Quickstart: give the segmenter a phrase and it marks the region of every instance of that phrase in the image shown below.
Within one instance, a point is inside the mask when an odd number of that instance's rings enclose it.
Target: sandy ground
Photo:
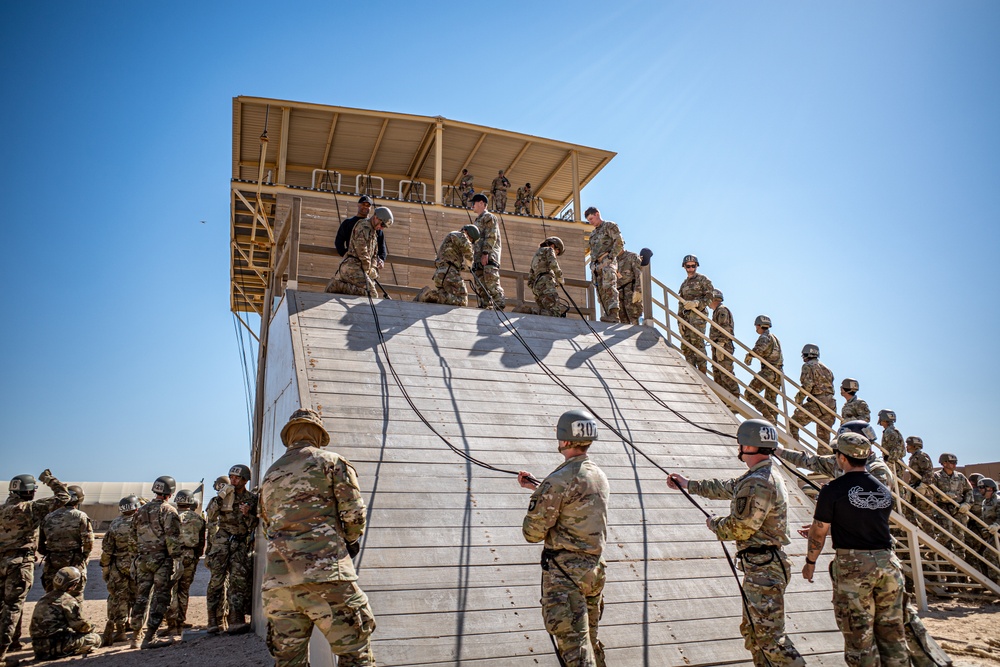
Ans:
[[[192,588],[187,621],[196,627],[186,632],[185,639],[167,647],[142,652],[129,649],[127,642],[100,649],[88,656],[52,661],[45,664],[60,665],[83,660],[88,667],[171,667],[209,665],[220,667],[266,667],[274,664],[262,639],[252,634],[237,636],[205,636],[197,631],[204,628],[207,620],[205,594],[209,577],[203,561],[199,565]],[[923,616],[925,624],[930,632],[954,658],[956,667],[1000,667],[1000,600],[993,597],[969,597],[960,599],[931,599],[929,612]],[[106,620],[106,592],[98,561],[94,558],[88,566],[88,583],[85,592],[84,616],[101,632]],[[25,607],[24,636],[36,601],[42,596],[39,566],[36,570],[36,578]],[[29,643],[23,651],[8,653],[8,657],[19,658],[24,665],[33,661]],[[93,553],[100,555],[99,540]]]

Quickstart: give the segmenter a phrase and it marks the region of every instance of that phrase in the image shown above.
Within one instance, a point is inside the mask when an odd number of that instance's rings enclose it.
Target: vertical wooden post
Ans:
[[[571,162],[574,208],[574,219],[581,222],[584,218],[581,208],[580,183],[579,162],[577,150],[571,150]]]
[[[914,594],[919,611],[925,612],[928,610],[925,584],[916,526],[912,529],[907,531],[907,539],[910,555],[911,576],[914,587]]]
[[[292,206],[288,223],[292,225],[288,236],[289,250],[289,255],[288,272],[289,276],[286,289],[297,289],[297,281],[299,258],[300,230],[301,220],[301,211],[302,201],[301,197],[293,197],[292,202]],[[275,278],[280,282],[280,275]]]
[[[289,123],[290,117],[290,109],[283,106],[282,111],[281,127],[279,143],[276,184],[286,184],[286,174],[287,152]]]
[[[439,205],[443,204],[443,194],[442,190],[443,172],[443,124],[440,118],[436,121],[435,134],[435,164],[434,203]]]
[[[641,269],[641,283],[643,307],[643,320],[642,324],[645,326],[653,327],[652,307],[653,303],[652,297],[651,264],[648,264]],[[667,316],[668,321],[670,316]]]

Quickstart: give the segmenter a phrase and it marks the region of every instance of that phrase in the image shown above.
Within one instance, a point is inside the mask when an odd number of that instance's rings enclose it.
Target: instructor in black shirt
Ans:
[[[824,486],[819,495],[813,521],[809,530],[806,563],[802,571],[803,576],[812,583],[816,563],[830,530],[836,554],[830,568],[834,591],[834,609],[839,627],[845,638],[845,660],[847,665],[879,664],[883,667],[908,667],[910,659],[904,633],[903,612],[904,583],[899,562],[892,550],[889,522],[893,501],[890,490],[865,470],[865,463],[872,450],[872,443],[859,433],[846,432],[839,435],[834,446],[836,461],[845,474]],[[880,658],[878,663],[869,662],[875,650]]]
[[[338,229],[335,241],[335,249],[342,258],[346,255],[353,230],[358,222],[370,216],[373,204],[372,198],[366,195],[359,197],[357,215],[344,220]],[[383,230],[377,230],[376,235],[378,246],[376,268],[381,269],[387,257],[387,247]]]

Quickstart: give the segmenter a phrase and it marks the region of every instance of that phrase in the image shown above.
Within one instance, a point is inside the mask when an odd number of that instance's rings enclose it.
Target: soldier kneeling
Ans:
[[[53,590],[42,597],[36,605],[30,622],[30,633],[36,660],[46,660],[86,654],[101,646],[101,637],[81,615],[81,605],[77,597],[83,585],[83,576],[78,568],[70,566],[61,568],[53,577]]]

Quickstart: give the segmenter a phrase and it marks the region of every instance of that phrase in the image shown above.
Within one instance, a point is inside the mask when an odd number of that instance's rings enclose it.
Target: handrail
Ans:
[[[408,198],[414,193],[414,188],[418,186],[422,189],[419,201],[422,203],[428,201],[426,196],[427,192],[426,183],[413,180],[405,180],[399,180],[399,186],[398,193],[400,201],[413,201]],[[404,184],[410,184],[410,186],[404,200]]]
[[[366,179],[370,185],[372,181],[379,181],[379,193],[377,197],[384,198],[384,177],[376,176],[369,174],[359,174],[356,176],[355,189],[356,194],[367,194],[362,191],[362,182]]]
[[[323,174],[324,177],[320,181],[319,185],[321,186],[326,182],[333,184],[329,177],[332,175],[336,175],[336,186],[332,191],[337,192],[341,190],[341,185],[342,177],[341,173],[335,170],[331,171],[327,169],[314,169],[312,172],[312,176],[311,185],[312,189],[324,189],[322,188],[317,188],[316,180],[317,174]]]

